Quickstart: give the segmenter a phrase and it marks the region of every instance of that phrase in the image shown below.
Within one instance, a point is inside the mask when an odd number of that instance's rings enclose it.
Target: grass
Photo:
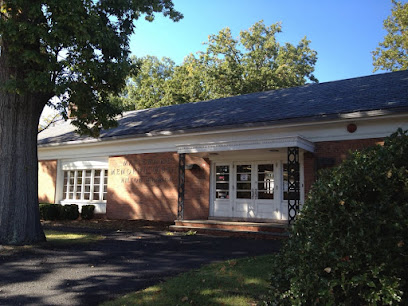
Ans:
[[[48,243],[61,245],[62,244],[71,244],[84,243],[88,243],[96,241],[103,239],[103,236],[93,234],[85,233],[77,233],[65,232],[50,230],[44,230],[47,240],[46,244]]]
[[[259,304],[266,299],[269,286],[269,268],[273,259],[274,255],[264,255],[266,256],[253,257],[235,260],[230,260],[225,262],[207,265],[197,270],[190,271],[168,280],[158,285],[150,287],[144,290],[132,293],[124,296],[116,300],[107,302],[102,305],[106,306],[127,305],[229,305],[239,306],[240,305],[255,305]]]
[[[50,246],[60,246],[80,244],[95,242],[104,238],[103,236],[99,235],[84,233],[75,233],[58,231],[50,230],[44,230],[45,236],[46,234],[47,241],[38,245],[12,246],[0,246],[0,255],[11,255],[16,253],[20,251],[29,250],[33,248],[40,247],[40,248]]]

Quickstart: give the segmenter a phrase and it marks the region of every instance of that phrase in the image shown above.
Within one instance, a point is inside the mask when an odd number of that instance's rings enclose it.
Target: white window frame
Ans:
[[[103,214],[106,213],[106,206],[107,200],[103,200],[105,175],[108,176],[108,157],[99,157],[95,158],[90,158],[86,160],[77,160],[73,159],[65,160],[59,160],[58,164],[57,181],[57,197],[56,202],[64,205],[69,204],[77,204],[80,210],[83,205],[88,205],[90,204],[95,205],[95,213]],[[82,174],[82,183],[80,199],[66,199],[63,191],[64,187],[64,175],[65,171],[75,171],[74,186],[74,190],[73,197],[75,197],[77,189],[77,182],[78,174]],[[93,200],[94,183],[94,178],[95,170],[105,170],[101,172],[100,180],[99,199],[97,200]],[[84,197],[85,183],[84,174],[86,170],[91,170],[90,193],[90,200],[85,200]],[[67,192],[69,189],[69,182],[68,180]]]
[[[63,170],[64,182],[63,189],[66,185],[66,191],[63,190],[63,201],[77,201],[93,203],[94,202],[101,203],[106,203],[106,198],[105,200],[103,195],[107,193],[107,183],[105,186],[105,178],[107,175],[107,169],[73,169],[69,170]],[[71,186],[70,181],[72,172],[75,174],[73,179],[74,183],[72,195],[72,200],[70,197],[71,193],[69,190]],[[79,188],[78,181],[80,177],[82,180],[80,197],[77,200],[78,186]],[[97,185],[94,181],[95,178],[95,171],[100,171],[99,182]],[[85,199],[85,189],[87,184],[90,188],[89,192],[89,199]],[[95,194],[94,189],[95,186],[99,186],[98,199],[94,199]],[[87,171],[91,171],[90,177],[85,176]],[[90,183],[86,184],[86,178],[90,178]],[[65,174],[67,174],[67,182],[65,185]]]

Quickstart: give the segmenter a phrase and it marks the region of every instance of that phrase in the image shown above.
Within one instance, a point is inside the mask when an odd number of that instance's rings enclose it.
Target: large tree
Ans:
[[[378,70],[396,71],[408,69],[408,3],[403,3],[399,1],[392,0],[393,6],[391,14],[384,22],[384,28],[387,32],[387,33],[383,41],[379,43],[379,47],[373,52],[373,58],[374,72]]]
[[[261,21],[254,24],[250,29],[241,31],[238,38],[234,38],[229,28],[222,29],[218,34],[209,36],[206,50],[195,55],[191,54],[187,56],[182,64],[177,66],[167,58],[160,60],[153,57],[148,57],[137,60],[144,77],[142,83],[139,76],[135,78],[129,84],[121,99],[127,110],[132,104],[135,109],[199,101],[262,91],[302,85],[309,81],[318,82],[313,74],[317,56],[316,52],[310,48],[310,42],[305,37],[296,45],[289,43],[282,44],[278,42],[277,35],[282,31],[280,23],[267,26]],[[148,98],[141,101],[139,97],[143,99],[148,92]]]
[[[45,240],[39,220],[38,193],[37,129],[40,115],[45,105],[56,95],[60,98],[57,107],[65,118],[67,114],[67,106],[71,106],[71,116],[75,117],[73,123],[80,133],[97,136],[101,127],[108,128],[115,125],[115,117],[121,111],[109,102],[108,95],[119,93],[124,84],[124,79],[130,72],[129,49],[129,37],[135,29],[135,21],[143,14],[148,21],[153,20],[155,13],[160,12],[176,21],[183,16],[173,8],[173,0],[0,0],[0,164],[0,244],[27,244]]]

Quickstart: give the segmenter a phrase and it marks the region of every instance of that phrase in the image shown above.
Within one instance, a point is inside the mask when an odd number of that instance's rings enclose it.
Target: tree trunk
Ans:
[[[22,95],[0,92],[0,244],[17,245],[32,244],[46,240],[41,225],[39,215],[38,188],[37,130],[40,116],[44,105],[41,97],[37,95]]]

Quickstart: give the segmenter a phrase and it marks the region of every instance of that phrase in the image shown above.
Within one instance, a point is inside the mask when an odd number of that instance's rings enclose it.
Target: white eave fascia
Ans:
[[[38,145],[39,149],[55,148],[65,146],[86,146],[103,145],[108,142],[115,142],[119,143],[140,140],[153,139],[157,140],[167,138],[165,139],[176,137],[218,134],[228,132],[234,133],[269,129],[270,128],[300,127],[328,124],[334,124],[340,122],[357,122],[360,120],[375,120],[379,117],[385,117],[386,114],[388,118],[396,118],[407,117],[407,113],[397,114],[389,114],[383,111],[372,111],[370,112],[358,112],[343,114],[339,115],[336,119],[332,119],[326,118],[326,120],[319,121],[295,122],[290,122],[270,124],[265,124],[258,126],[244,126],[240,128],[224,126],[208,130],[199,131],[195,130],[190,132],[182,131],[163,131],[155,133],[150,133],[135,135],[130,135],[113,137],[109,137],[101,139],[76,140],[67,142],[57,143],[50,143]]]
[[[288,137],[283,137],[266,139],[258,140],[236,141],[225,141],[206,143],[202,143],[186,145],[177,145],[177,153],[200,153],[209,152],[232,151],[240,150],[261,149],[274,149],[292,147],[298,147],[305,150],[310,152],[314,152],[315,147],[314,143],[300,136],[292,136]]]

